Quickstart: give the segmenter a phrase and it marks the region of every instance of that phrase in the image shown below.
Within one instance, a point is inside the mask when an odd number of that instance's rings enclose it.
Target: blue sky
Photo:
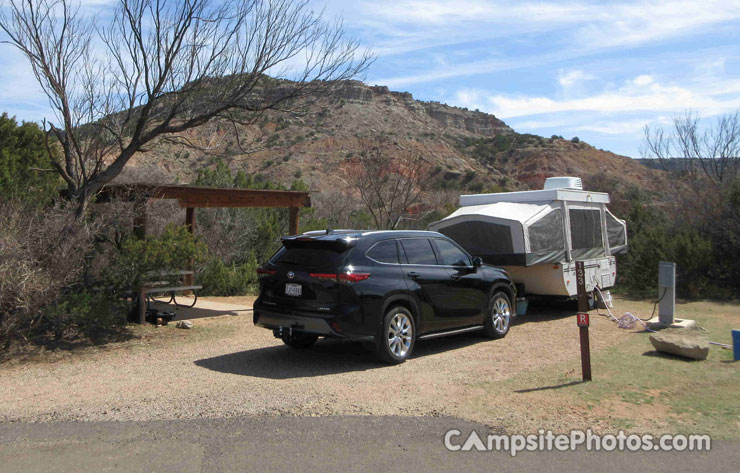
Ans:
[[[342,16],[347,32],[372,49],[378,58],[364,77],[369,84],[387,85],[393,90],[412,92],[416,99],[437,101],[495,114],[519,132],[582,138],[596,147],[639,158],[644,125],[667,127],[675,114],[690,109],[708,119],[740,108],[740,1],[663,1],[619,2],[557,1],[545,2],[470,0],[445,1],[437,0],[310,0],[311,7],[324,10],[327,17]],[[0,109],[25,120],[38,120],[48,113],[48,105],[23,58],[4,44],[0,48]]]

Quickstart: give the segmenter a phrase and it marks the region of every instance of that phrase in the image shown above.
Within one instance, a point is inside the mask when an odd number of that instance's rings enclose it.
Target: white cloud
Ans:
[[[707,58],[696,62],[694,66],[694,71],[697,75],[710,76],[714,76],[725,73],[725,70],[727,59],[726,57],[709,57]]]
[[[374,51],[381,57],[415,54],[417,58],[435,49],[445,48],[449,51],[477,48],[482,44],[488,44],[490,50],[481,52],[477,60],[466,62],[461,58],[450,58],[450,64],[436,64],[434,56],[410,75],[406,70],[396,75],[385,74],[381,81],[393,87],[407,87],[411,85],[496,71],[503,60],[499,55],[521,42],[530,42],[531,53],[515,57],[525,63],[529,57],[537,57],[539,67],[576,58],[587,57],[609,50],[614,51],[654,44],[733,27],[732,23],[740,20],[740,2],[721,0],[670,0],[603,2],[576,1],[522,2],[502,0],[462,0],[455,3],[443,0],[375,0],[354,3],[352,8],[341,8],[348,25],[356,28],[373,43]],[[512,63],[508,68],[523,67]]]
[[[455,105],[479,108],[503,119],[516,130],[548,135],[552,133],[588,137],[591,143],[608,143],[624,154],[636,156],[639,143],[642,139],[642,131],[645,125],[664,127],[670,126],[672,117],[689,108],[703,117],[710,117],[740,110],[740,79],[726,79],[721,75],[710,76],[703,70],[698,74],[681,77],[680,84],[652,74],[638,74],[623,80],[618,86],[605,85],[602,89],[574,96],[559,97],[541,94],[502,94],[474,88],[460,89],[450,101]],[[581,79],[581,75],[572,71],[565,71],[559,75],[556,83],[570,85]]]
[[[736,1],[716,0],[667,0],[616,2],[527,2],[492,0],[462,0],[453,3],[445,0],[375,0],[358,2],[350,9],[340,8],[349,24],[363,27],[381,41],[378,48],[387,53],[393,52],[394,45],[400,47],[399,52],[407,52],[414,47],[423,49],[432,44],[455,44],[465,40],[470,41],[492,38],[508,37],[513,33],[520,34],[562,31],[562,42],[578,49],[592,50],[600,48],[642,44],[697,32],[736,20],[740,18],[740,3]]]
[[[602,116],[590,113],[587,117],[582,114],[558,114],[553,118],[546,120],[515,121],[514,126],[517,131],[525,131],[540,132],[544,130],[558,130],[562,133],[570,133],[583,131],[609,135],[631,135],[640,134],[646,125],[662,121],[647,117],[623,120],[615,120],[612,115]]]
[[[416,84],[427,83],[450,78],[463,77],[536,67],[558,60],[566,60],[570,58],[568,53],[558,51],[528,56],[509,57],[497,56],[478,60],[462,64],[451,64],[445,67],[398,76],[373,78],[373,82],[386,85],[392,88],[401,88]]]
[[[487,99],[486,95],[483,91],[472,89],[460,89],[455,94],[454,103],[459,106],[473,110],[480,109],[486,109],[486,105]]]
[[[740,96],[729,99],[718,99],[711,90],[675,85],[664,85],[657,82],[650,75],[639,75],[633,79],[626,81],[623,86],[614,90],[606,90],[590,95],[576,98],[556,99],[544,96],[490,94],[484,99],[480,98],[485,93],[477,91],[477,100],[488,102],[484,108],[502,118],[542,115],[565,112],[627,113],[632,112],[675,113],[685,109],[693,109],[704,115],[715,115],[740,108]],[[466,93],[468,97],[473,96],[469,89]]]
[[[594,8],[595,21],[582,25],[576,34],[585,44],[589,44],[594,48],[637,45],[690,34],[732,21],[740,18],[740,5],[737,1],[715,0],[704,0],[700,2],[692,0],[670,0],[664,1],[612,3]]]
[[[569,88],[584,81],[595,79],[595,76],[578,69],[576,69],[567,71],[563,70],[559,71],[558,81],[562,87]]]
[[[490,60],[488,61],[478,61],[462,65],[448,66],[429,71],[393,77],[380,77],[372,80],[376,83],[386,85],[392,88],[400,88],[415,84],[432,82],[440,80],[463,76],[467,76],[487,73],[495,70],[500,71],[518,67],[516,61],[500,60]]]
[[[635,85],[633,86],[641,87],[645,87],[653,83],[654,81],[653,77],[652,76],[643,74],[636,77],[631,83]]]
[[[587,131],[610,135],[630,135],[640,134],[646,125],[651,123],[654,121],[648,118],[642,118],[644,119],[626,120],[603,120],[569,128],[574,131]]]

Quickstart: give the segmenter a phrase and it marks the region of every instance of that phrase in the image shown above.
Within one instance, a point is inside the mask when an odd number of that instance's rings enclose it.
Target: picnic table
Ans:
[[[167,302],[173,302],[177,305],[175,297],[175,292],[188,292],[192,291],[194,296],[194,301],[189,307],[193,306],[197,300],[197,290],[202,289],[200,285],[187,284],[187,281],[192,281],[193,271],[189,270],[166,270],[162,271],[153,271],[145,274],[146,278],[154,279],[143,283],[139,291],[138,316],[138,321],[141,325],[145,323],[146,313],[151,295],[155,294],[170,293],[172,298]],[[177,276],[186,281],[182,285],[170,284],[169,276]]]

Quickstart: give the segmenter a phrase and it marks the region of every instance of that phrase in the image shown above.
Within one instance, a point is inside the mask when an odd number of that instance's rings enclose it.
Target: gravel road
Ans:
[[[219,418],[252,415],[289,415],[304,416],[349,415],[458,416],[492,425],[507,425],[517,413],[504,410],[481,417],[480,410],[470,409],[470,401],[476,393],[476,382],[501,380],[547,364],[572,361],[574,370],[578,368],[578,335],[574,318],[553,310],[525,316],[503,340],[487,340],[475,334],[418,342],[413,358],[398,367],[380,364],[358,344],[321,340],[311,350],[301,351],[286,347],[267,330],[254,328],[250,312],[234,311],[242,315],[197,319],[193,330],[178,330],[172,324],[158,329],[142,327],[136,340],[74,354],[43,357],[40,361],[0,364],[0,421],[94,421],[117,420],[140,421],[172,419]],[[629,335],[601,317],[592,317],[592,347],[593,351],[618,342]],[[571,415],[565,407],[562,416]],[[237,303],[250,302],[242,298]]]

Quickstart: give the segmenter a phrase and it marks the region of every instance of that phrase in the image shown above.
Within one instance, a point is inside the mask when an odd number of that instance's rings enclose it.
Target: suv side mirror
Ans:
[[[483,260],[479,257],[473,257],[472,263],[475,268],[481,267],[483,263]]]

